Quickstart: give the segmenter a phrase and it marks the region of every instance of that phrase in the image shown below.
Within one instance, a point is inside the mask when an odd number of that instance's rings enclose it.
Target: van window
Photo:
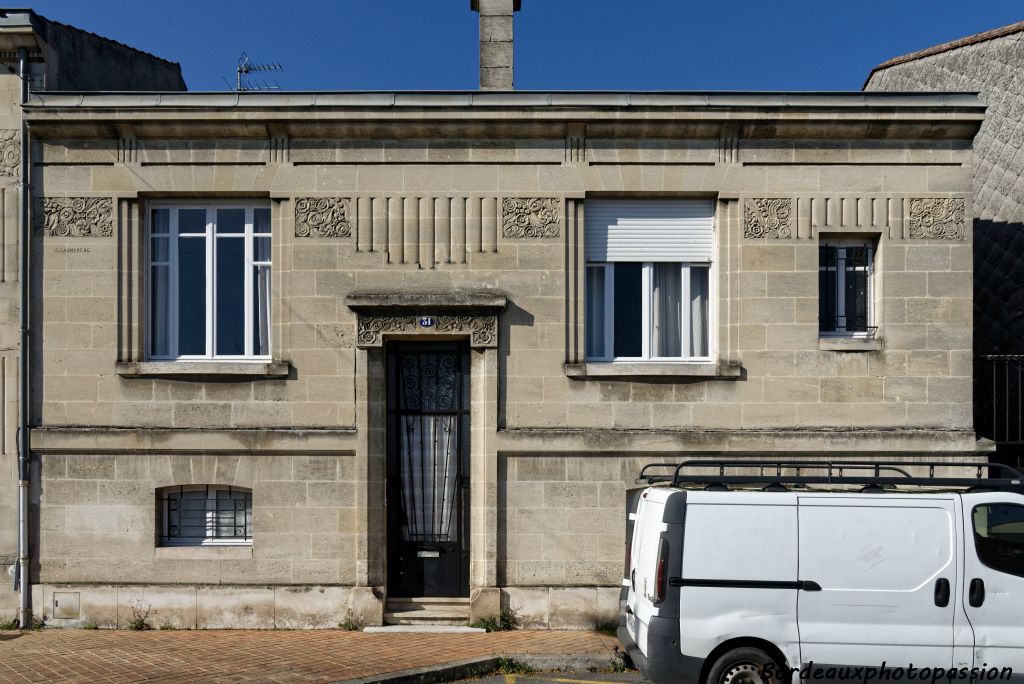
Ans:
[[[998,571],[1018,576],[1024,577],[1024,506],[1009,504],[991,504],[974,507],[973,514],[975,545],[979,559],[987,566]]]

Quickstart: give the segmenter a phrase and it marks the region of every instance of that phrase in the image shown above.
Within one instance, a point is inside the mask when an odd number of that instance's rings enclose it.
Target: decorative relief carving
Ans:
[[[21,155],[21,146],[18,137],[18,131],[13,129],[0,129],[0,176],[16,177],[20,175]]]
[[[382,345],[382,334],[424,334],[469,335],[471,345],[475,347],[497,347],[498,315],[439,315],[432,317],[433,325],[426,327],[420,325],[420,317],[415,316],[364,314],[359,314],[357,322],[357,347],[376,347]]]
[[[57,237],[108,237],[112,235],[112,202],[111,198],[89,197],[72,197],[68,198],[41,198],[36,200],[36,233]]]
[[[470,333],[471,346],[488,347],[497,346],[497,316],[484,316],[458,315],[456,316],[439,316],[436,321],[435,329],[438,333],[453,334],[459,334]]]
[[[790,238],[792,233],[790,220],[792,211],[792,198],[748,198],[745,203],[744,216],[744,238]]]
[[[350,212],[350,201],[346,198],[297,198],[295,204],[295,237],[349,237],[351,233]]]
[[[961,198],[911,198],[909,210],[909,237],[915,239],[938,239],[961,240],[965,239],[965,200]]]
[[[504,198],[502,212],[503,236],[507,238],[551,238],[559,236],[562,213],[560,198]]]

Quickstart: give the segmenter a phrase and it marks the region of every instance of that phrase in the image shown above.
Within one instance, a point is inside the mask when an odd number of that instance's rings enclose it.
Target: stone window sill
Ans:
[[[212,361],[155,361],[151,362],[117,362],[116,367],[117,375],[128,378],[218,377],[255,378],[280,378],[289,376],[290,366],[287,362]]]
[[[565,371],[568,377],[576,379],[606,378],[697,377],[720,378],[740,378],[742,373],[742,366],[736,362],[585,362],[587,363],[566,364]]]
[[[875,337],[846,337],[836,336],[834,337],[820,337],[818,345],[819,350],[829,351],[852,352],[859,352],[878,351],[883,349],[883,342],[881,338]]]
[[[155,548],[155,560],[187,560],[191,559],[202,560],[230,560],[249,559],[253,557],[253,547],[249,545],[233,545],[229,546],[168,546]]]

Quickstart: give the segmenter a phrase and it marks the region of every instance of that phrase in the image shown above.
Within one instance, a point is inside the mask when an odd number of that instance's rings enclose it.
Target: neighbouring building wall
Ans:
[[[974,352],[977,356],[976,419],[979,435],[994,440],[1019,458],[1022,437],[1018,403],[1021,389],[1015,378],[1021,365],[1024,334],[1024,188],[1024,82],[1020,75],[1024,62],[1024,23],[1019,23],[891,60],[874,69],[863,88],[867,91],[976,91],[987,106],[986,118],[974,142],[974,166],[973,187],[976,209],[974,252]]]
[[[54,592],[79,593],[81,612],[53,624],[122,624],[127,599],[143,598],[180,626],[272,626],[261,616],[306,590],[329,606],[310,614],[309,625],[337,624],[351,611],[378,622],[386,587],[384,510],[384,345],[395,339],[467,339],[471,347],[471,587],[516,608],[529,626],[590,627],[614,618],[622,562],[625,491],[643,463],[693,453],[976,457],[971,414],[971,146],[981,113],[970,106],[886,112],[888,124],[807,125],[819,113],[765,127],[748,123],[752,110],[732,109],[733,128],[685,126],[703,110],[641,111],[616,136],[602,123],[501,124],[474,107],[430,105],[423,128],[389,119],[391,110],[377,111],[372,135],[355,124],[364,114],[342,108],[320,114],[315,135],[296,120],[277,130],[281,137],[240,139],[231,119],[240,113],[212,108],[197,121],[160,124],[156,107],[85,112],[58,96],[41,95],[33,102],[35,219],[33,316],[42,330],[33,352],[33,451],[38,470],[39,607],[50,612]],[[715,362],[694,373],[660,365],[616,375],[584,358],[584,231],[588,201],[606,198],[704,197],[714,206],[713,313]],[[180,366],[175,374],[146,362],[145,218],[154,203],[187,200],[266,202],[273,218],[272,362],[254,378]],[[228,558],[157,545],[155,489],[184,483],[251,486],[254,516],[252,547]],[[819,245],[845,235],[875,244],[874,339],[836,340],[819,335]],[[135,142],[78,135],[111,114],[134,118]],[[410,311],[445,314],[446,305],[471,312],[428,330],[409,323]],[[508,299],[496,323],[466,303],[469,292]],[[546,107],[506,105],[500,119],[552,117]],[[421,302],[396,314],[395,301],[358,304],[364,294]],[[838,108],[828,116],[857,118],[863,111]],[[273,116],[276,123],[301,114],[286,108]]]

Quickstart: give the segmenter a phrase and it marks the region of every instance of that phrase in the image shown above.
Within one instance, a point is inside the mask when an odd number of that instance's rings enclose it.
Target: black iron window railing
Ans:
[[[161,544],[167,546],[212,545],[229,545],[250,544],[252,540],[252,494],[250,489],[234,487],[207,485],[194,485],[162,488],[158,494],[162,521],[160,533]]]
[[[873,336],[876,329],[872,322],[873,270],[874,247],[870,244],[837,244],[823,243],[819,248],[819,332],[824,335],[844,335]]]

